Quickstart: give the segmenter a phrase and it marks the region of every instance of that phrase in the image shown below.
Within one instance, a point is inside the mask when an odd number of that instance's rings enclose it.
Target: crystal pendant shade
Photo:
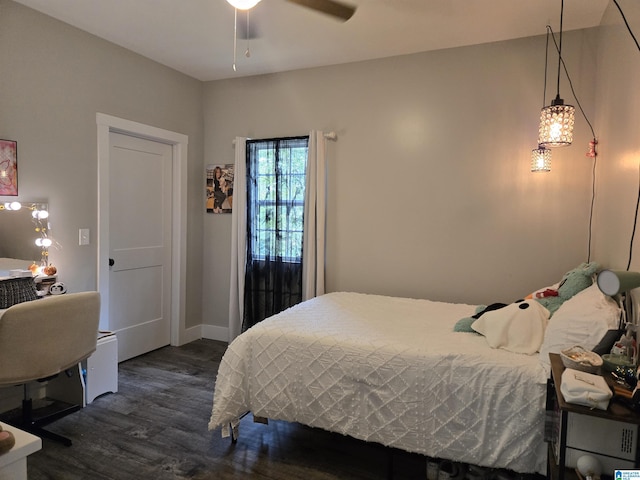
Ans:
[[[541,110],[538,141],[539,145],[547,147],[557,147],[570,145],[573,140],[573,129],[575,121],[575,109],[572,105],[556,104],[555,101],[549,106],[545,107]]]
[[[551,169],[551,150],[546,148],[540,145],[537,149],[532,150],[531,161],[531,172],[549,172]]]

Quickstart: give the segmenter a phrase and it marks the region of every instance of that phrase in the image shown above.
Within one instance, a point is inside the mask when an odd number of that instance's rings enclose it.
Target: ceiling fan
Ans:
[[[225,0],[235,8],[233,50],[233,72],[237,71],[236,63],[237,53],[237,38],[248,40],[255,37],[255,26],[252,33],[249,28],[249,10],[258,4],[261,0]],[[341,21],[346,21],[350,19],[355,12],[356,8],[350,5],[334,0],[284,0],[328,15],[329,15]],[[241,23],[240,34],[240,38],[238,35],[238,10],[245,10],[247,15],[246,24]],[[251,54],[248,41],[245,53],[245,57],[249,58]]]
[[[357,8],[345,3],[333,0],[285,0],[289,2],[297,4],[302,6],[331,16],[342,21],[346,21],[352,17]],[[227,0],[228,3],[240,10],[249,10],[262,0]]]

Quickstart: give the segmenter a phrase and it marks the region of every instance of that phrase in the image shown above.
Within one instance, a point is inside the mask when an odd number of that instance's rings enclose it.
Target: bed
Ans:
[[[618,327],[620,310],[616,302],[603,294],[593,285],[563,304],[546,325],[544,338],[536,353],[528,355],[491,347],[483,335],[453,331],[459,320],[475,313],[476,306],[404,298],[341,292],[326,294],[293,307],[258,324],[235,339],[224,354],[217,377],[209,430],[221,428],[224,437],[248,410],[258,417],[297,422],[426,456],[525,473],[546,473],[546,447],[544,436],[546,385],[549,374],[548,353],[577,343],[591,349],[608,329]]]

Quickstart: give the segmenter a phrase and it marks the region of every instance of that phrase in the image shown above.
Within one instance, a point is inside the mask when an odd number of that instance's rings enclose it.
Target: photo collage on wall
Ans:
[[[226,165],[208,165],[206,171],[206,209],[208,213],[232,213],[233,195],[234,169],[234,164],[228,164]]]

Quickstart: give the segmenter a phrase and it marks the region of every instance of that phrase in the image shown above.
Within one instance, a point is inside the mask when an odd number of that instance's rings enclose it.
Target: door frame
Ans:
[[[101,296],[100,329],[109,330],[109,268],[108,264],[109,254],[109,177],[110,151],[109,147],[110,133],[119,133],[171,145],[172,149],[172,197],[171,214],[172,233],[171,258],[172,266],[170,328],[171,345],[180,346],[187,341],[185,331],[186,271],[187,169],[188,136],[178,133],[101,113],[96,113],[98,162],[98,209],[97,262],[97,286]]]

